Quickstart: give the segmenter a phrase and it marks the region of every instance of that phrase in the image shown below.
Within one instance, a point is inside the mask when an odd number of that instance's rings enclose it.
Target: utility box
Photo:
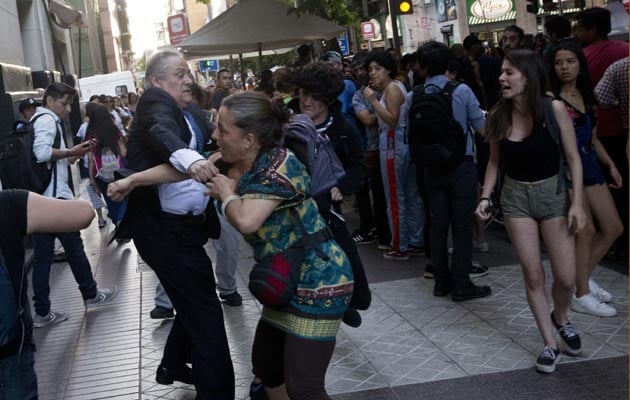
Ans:
[[[51,83],[56,82],[61,82],[61,76],[60,72],[56,71],[44,70],[38,71],[32,71],[33,84],[33,88],[39,88],[46,89]]]
[[[0,63],[0,140],[4,139],[11,131],[18,112],[18,105],[21,100],[30,97],[34,97],[38,94],[33,89],[33,82],[30,68],[19,65]]]

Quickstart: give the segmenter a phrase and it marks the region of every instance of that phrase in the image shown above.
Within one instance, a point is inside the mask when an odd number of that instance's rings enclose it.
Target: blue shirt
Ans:
[[[475,131],[479,131],[484,127],[485,121],[485,117],[481,109],[478,101],[471,89],[466,84],[460,83],[452,94],[452,101],[453,117],[462,127],[467,136],[467,140],[466,155],[473,155],[473,135],[468,134],[469,126]],[[430,77],[425,80],[425,85],[432,84],[442,88],[449,82],[448,78],[443,75],[437,75]],[[413,92],[409,92],[407,96],[409,104],[411,104]],[[429,94],[438,90],[432,87],[427,90]]]
[[[356,87],[352,81],[344,78],[344,89],[342,93],[338,96],[338,100],[342,102],[342,107],[341,112],[344,114],[354,114],[354,111],[352,101],[354,95],[356,91]]]

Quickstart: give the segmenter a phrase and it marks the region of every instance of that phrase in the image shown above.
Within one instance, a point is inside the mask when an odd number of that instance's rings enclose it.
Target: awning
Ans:
[[[490,23],[501,22],[513,20],[516,20],[516,11],[510,11],[501,17],[492,19],[485,19],[476,17],[472,15],[469,16],[468,21],[469,25],[489,24]]]
[[[62,28],[80,27],[83,28],[89,27],[86,19],[82,12],[72,7],[67,5],[61,0],[49,0],[49,11],[53,18],[53,22]]]

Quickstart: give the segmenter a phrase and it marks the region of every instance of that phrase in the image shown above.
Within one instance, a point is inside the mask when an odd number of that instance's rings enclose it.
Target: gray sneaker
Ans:
[[[50,310],[46,316],[35,315],[33,319],[33,326],[36,328],[41,328],[50,325],[62,322],[69,318],[69,314],[65,313],[57,312]]]
[[[97,293],[95,297],[90,299],[84,300],[85,307],[88,308],[96,307],[104,304],[112,300],[117,296],[118,290],[117,286],[113,286],[112,288],[98,288]]]

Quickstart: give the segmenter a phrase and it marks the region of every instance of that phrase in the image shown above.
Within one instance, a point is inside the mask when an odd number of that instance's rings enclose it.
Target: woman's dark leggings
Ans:
[[[335,347],[335,341],[307,340],[284,332],[261,320],[258,325],[255,336],[252,353],[253,369],[254,374],[262,380],[264,386],[272,388],[285,384],[290,398],[297,400],[331,400],[325,389],[325,375]]]

